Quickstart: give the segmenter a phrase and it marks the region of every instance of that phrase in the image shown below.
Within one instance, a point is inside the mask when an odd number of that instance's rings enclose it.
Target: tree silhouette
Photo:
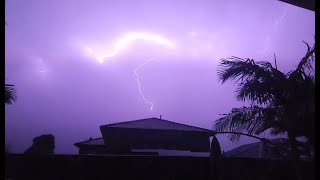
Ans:
[[[25,151],[25,154],[34,155],[43,155],[54,154],[55,142],[55,137],[51,134],[46,134],[34,138],[32,146]]]
[[[5,85],[5,104],[12,104],[12,102],[16,100],[16,91],[14,87],[14,85],[6,84]],[[5,25],[8,25],[6,21],[5,20]]]
[[[14,85],[6,84],[5,85],[5,104],[12,104],[13,101],[16,101],[16,91],[14,87]]]
[[[233,108],[230,113],[224,115],[215,122],[214,129],[217,131],[226,131],[237,132],[229,136],[230,140],[238,140],[243,132],[251,134],[259,135],[269,129],[273,135],[287,133],[290,141],[293,156],[297,157],[296,137],[303,136],[307,138],[312,148],[315,144],[315,132],[314,128],[315,120],[315,79],[313,65],[315,58],[315,44],[312,48],[306,43],[308,49],[306,54],[299,63],[296,69],[287,73],[282,72],[277,69],[275,57],[275,68],[268,62],[256,62],[252,59],[244,59],[236,57],[232,57],[227,59],[222,59],[219,66],[218,74],[219,80],[223,83],[229,80],[234,80],[238,83],[236,99],[240,101],[251,101],[251,107]]]

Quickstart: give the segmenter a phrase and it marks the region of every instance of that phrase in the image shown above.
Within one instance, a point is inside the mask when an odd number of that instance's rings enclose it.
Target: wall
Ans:
[[[145,129],[123,128],[116,128],[104,127],[100,129],[107,147],[113,148],[118,147],[119,150],[130,149],[130,146],[136,148],[146,148],[148,147],[143,147],[144,143],[152,147],[150,148],[159,148],[156,146],[161,145],[165,146],[165,149],[170,149],[170,147],[174,147],[174,149],[185,150],[208,152],[210,151],[210,144],[209,137],[211,134],[204,132],[205,133],[199,132],[180,131],[168,130],[159,130],[151,129],[153,130]]]

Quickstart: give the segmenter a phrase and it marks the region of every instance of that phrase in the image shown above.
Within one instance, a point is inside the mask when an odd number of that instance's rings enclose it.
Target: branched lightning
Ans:
[[[139,40],[145,41],[149,41],[155,44],[158,44],[166,47],[173,48],[175,47],[174,43],[167,39],[158,35],[149,33],[144,33],[142,32],[138,33],[132,32],[122,36],[115,42],[114,47],[111,51],[102,53],[102,56],[101,54],[97,54],[93,49],[88,46],[87,45],[83,46],[83,49],[87,55],[88,55],[95,58],[98,62],[102,63],[107,59],[109,59],[117,55],[126,48],[133,42]],[[153,110],[153,103],[147,100],[144,94],[141,89],[141,84],[139,80],[139,76],[138,72],[140,68],[147,64],[151,61],[150,57],[147,61],[137,67],[133,72],[135,74],[137,83],[138,85],[138,90],[142,98],[145,102],[146,103],[150,105],[150,110]]]
[[[113,57],[117,55],[119,52],[125,48],[130,45],[130,43],[137,40],[141,40],[148,41],[162,45],[172,48],[174,47],[173,43],[169,40],[160,36],[155,34],[145,33],[137,33],[131,32],[133,33],[129,33],[123,36],[119,39],[116,42],[112,51],[103,55],[96,56],[96,58],[101,64],[107,58]],[[90,50],[90,53],[93,54],[93,52],[94,51]]]
[[[277,27],[282,20],[283,22],[283,20],[287,14],[287,9],[286,7],[283,11],[283,12],[275,21],[273,25],[272,32],[270,33],[275,33],[277,31]],[[270,47],[270,44],[271,34],[268,34],[265,39],[265,47],[263,51],[263,55],[265,55],[265,54]]]
[[[146,99],[144,94],[141,89],[141,84],[139,78],[138,72],[140,68],[149,63],[152,59],[150,57],[147,61],[142,64],[141,64],[132,72],[134,73],[136,77],[136,81],[138,85],[138,90],[142,98],[145,102],[145,103],[150,104],[150,110],[153,110],[153,103],[149,101]]]

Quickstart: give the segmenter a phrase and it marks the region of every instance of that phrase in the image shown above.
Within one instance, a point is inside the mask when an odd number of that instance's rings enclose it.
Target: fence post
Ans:
[[[210,151],[210,179],[217,180],[219,180],[221,175],[221,161],[222,157],[220,145],[218,140],[214,134],[211,142]]]

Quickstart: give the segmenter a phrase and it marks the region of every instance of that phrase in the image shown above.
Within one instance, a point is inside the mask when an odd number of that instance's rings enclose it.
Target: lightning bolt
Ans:
[[[153,110],[153,103],[149,101],[146,99],[144,94],[141,89],[141,84],[139,78],[138,72],[140,69],[141,68],[147,64],[153,59],[149,58],[147,61],[139,65],[133,72],[134,73],[136,77],[136,81],[138,85],[138,90],[142,98],[145,102],[145,103],[150,104],[150,110]]]
[[[93,49],[86,45],[83,46],[83,49],[87,55],[94,57],[98,62],[102,63],[107,59],[109,59],[117,55],[126,48],[130,46],[134,41],[140,40],[147,41],[167,47],[172,48],[170,49],[175,48],[175,47],[174,43],[169,40],[165,38],[155,34],[145,33],[142,32],[138,33],[132,32],[120,37],[116,42],[112,51],[102,53],[102,54],[98,55]],[[153,103],[147,100],[144,94],[141,89],[141,83],[139,79],[139,75],[138,72],[144,65],[148,64],[151,60],[151,58],[150,57],[147,61],[137,67],[133,72],[134,73],[136,77],[136,81],[138,85],[138,90],[144,102],[150,105],[150,110],[153,110]]]
[[[112,51],[108,53],[104,53],[104,55],[96,55],[92,49],[88,47],[85,47],[85,51],[90,54],[95,56],[95,57],[98,61],[98,62],[102,63],[106,60],[105,59],[113,57],[119,54],[121,50],[122,50],[128,47],[133,42],[139,40],[149,41],[154,43],[172,48],[174,47],[174,44],[169,40],[160,36],[155,34],[145,33],[137,33],[131,32],[133,33],[129,33],[121,37],[121,38],[117,40]]]
[[[283,12],[275,21],[273,25],[272,32],[273,34],[276,33],[277,29],[278,26],[281,21],[283,21],[283,20],[287,14],[287,9],[286,7],[283,11]],[[265,47],[263,51],[263,55],[265,55],[267,51],[267,49],[268,51],[270,47],[270,43],[271,35],[270,34],[266,36],[265,41]]]

